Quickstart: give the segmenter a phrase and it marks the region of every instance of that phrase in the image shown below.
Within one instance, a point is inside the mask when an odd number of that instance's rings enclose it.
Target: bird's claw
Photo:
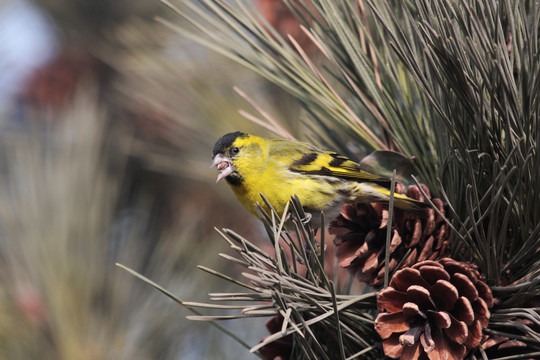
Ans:
[[[312,218],[312,214],[310,213],[305,213],[305,217],[299,220],[303,223],[302,224],[306,225],[310,222]]]
[[[300,219],[298,219],[303,225],[307,225],[311,220],[312,218],[312,214],[310,213],[305,213],[305,217]],[[288,221],[296,218],[292,213],[288,213],[286,216],[285,220],[286,222]]]

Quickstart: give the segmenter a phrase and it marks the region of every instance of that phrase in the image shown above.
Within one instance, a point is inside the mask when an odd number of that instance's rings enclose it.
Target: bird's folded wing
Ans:
[[[360,169],[358,164],[339,154],[331,152],[311,152],[302,155],[301,157],[293,161],[289,167],[290,171],[296,172],[308,175],[314,175],[331,176],[343,179],[357,181],[367,181],[382,184],[389,184],[390,180]]]
[[[362,182],[373,182],[385,186],[390,186],[390,179],[376,175],[360,169],[359,164],[345,157],[334,152],[324,150],[309,144],[285,140],[275,139],[269,139],[268,143],[269,147],[270,157],[284,166],[290,171],[308,175],[318,175],[335,177],[341,179]]]

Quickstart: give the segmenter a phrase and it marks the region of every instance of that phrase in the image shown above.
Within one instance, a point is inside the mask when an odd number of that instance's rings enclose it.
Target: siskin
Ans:
[[[309,144],[289,140],[264,138],[240,132],[234,132],[222,136],[214,146],[211,167],[216,166],[219,172],[217,182],[223,179],[227,181],[239,200],[246,209],[256,216],[255,205],[261,203],[265,211],[269,210],[261,200],[260,193],[264,195],[279,214],[283,213],[287,203],[293,195],[297,195],[306,213],[315,221],[320,216],[313,216],[323,211],[326,217],[331,219],[337,216],[345,203],[358,202],[375,202],[388,203],[390,196],[390,179],[372,174],[360,169],[358,164],[334,152],[324,150]],[[394,206],[418,214],[423,214],[428,204],[394,193]],[[314,223],[315,228],[321,224]]]

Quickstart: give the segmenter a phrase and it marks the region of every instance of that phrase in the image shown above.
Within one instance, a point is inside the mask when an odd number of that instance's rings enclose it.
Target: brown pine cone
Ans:
[[[290,359],[292,351],[293,346],[293,342],[292,335],[287,335],[287,336],[272,342],[260,348],[259,351],[260,355],[266,360],[286,360]],[[269,332],[273,334],[281,331],[281,329],[284,319],[281,315],[277,315],[272,317],[266,322],[266,326]],[[263,337],[260,342],[266,340]]]
[[[494,304],[490,288],[479,277],[478,272],[466,264],[449,258],[444,258],[437,261],[424,261],[412,266],[398,271],[394,274],[388,287],[380,291],[377,296],[378,307],[381,312],[376,318],[375,329],[383,339],[383,348],[386,355],[392,358],[408,359],[463,359],[469,350],[478,347],[482,340],[482,331],[487,326],[490,315],[489,308]]]
[[[285,40],[289,41],[288,37],[292,36],[307,54],[311,53],[316,47],[306,33],[302,30],[298,21],[285,3],[281,1],[271,0],[258,0],[256,3],[258,11],[265,19]],[[307,6],[306,10],[301,10],[302,14],[307,18],[316,13],[314,6],[309,2],[303,2],[304,5]],[[293,1],[293,5],[299,5],[297,1]],[[302,5],[297,8],[301,9]]]
[[[365,282],[372,286],[379,286],[383,283],[385,267],[384,265],[388,212],[386,205],[374,203],[370,204],[357,203],[345,205],[340,215],[330,223],[329,232],[336,235],[334,242],[337,247],[336,253],[340,266],[346,268],[360,281]],[[432,209],[426,209],[426,217],[422,218],[401,209],[394,208],[394,216],[390,254],[389,268],[391,272],[397,270],[397,265],[401,262],[401,267],[409,266],[423,260],[433,260],[445,255],[449,241],[449,235],[448,226],[440,216]],[[407,196],[417,200],[425,201],[417,186],[409,186]],[[434,198],[433,202],[441,213],[445,214],[443,203],[440,199]],[[405,186],[396,183],[396,193],[404,194]],[[429,195],[429,191],[426,186],[422,185],[423,190]]]
[[[60,53],[57,57],[34,72],[30,77],[27,84],[19,96],[29,104],[35,107],[44,107],[54,110],[58,110],[70,104],[79,88],[83,85],[90,83],[98,84],[106,77],[110,70],[104,63],[91,55],[85,52],[68,49]]]

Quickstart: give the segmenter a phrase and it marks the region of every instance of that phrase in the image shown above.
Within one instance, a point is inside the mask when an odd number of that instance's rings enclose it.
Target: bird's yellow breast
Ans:
[[[238,157],[233,164],[243,179],[241,184],[230,186],[243,206],[256,216],[255,205],[260,204],[267,212],[269,209],[264,204],[260,196],[261,192],[267,198],[277,212],[281,214],[292,195],[297,195],[305,209],[316,212],[324,209],[336,202],[339,195],[335,191],[335,183],[340,181],[334,179],[332,184],[321,176],[308,176],[290,171],[288,167],[291,163],[300,158],[301,154],[284,151],[280,153],[276,151],[276,146],[265,139],[250,136],[245,139],[240,139],[235,145],[243,147],[243,155]]]

